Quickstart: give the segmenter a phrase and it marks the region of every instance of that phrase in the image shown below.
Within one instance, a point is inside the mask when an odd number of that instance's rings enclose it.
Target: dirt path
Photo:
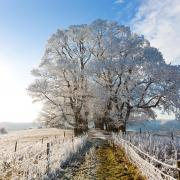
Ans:
[[[63,175],[59,178],[57,179],[70,180],[145,180],[145,179],[140,173],[136,167],[131,163],[130,163],[125,155],[123,150],[118,147],[115,147],[110,144],[108,140],[111,138],[110,134],[107,134],[102,131],[103,132],[95,131],[90,131],[88,139],[87,146],[79,155],[78,159],[74,162],[67,166],[66,167],[63,171]]]
[[[72,179],[75,180],[144,180],[143,176],[142,176],[138,170],[133,164],[129,162],[125,155],[123,150],[118,147],[114,147],[110,146],[108,142],[104,140],[100,140],[102,141],[100,146],[97,146],[91,149],[89,153],[87,154],[84,162],[79,168]]]

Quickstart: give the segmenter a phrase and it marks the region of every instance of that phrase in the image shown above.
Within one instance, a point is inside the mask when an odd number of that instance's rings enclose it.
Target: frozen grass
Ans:
[[[172,140],[172,139],[168,137],[158,136],[148,133],[149,134],[141,133],[143,134],[139,134],[135,133],[137,134],[131,134],[121,135],[123,134],[115,135],[114,133],[113,138],[116,144],[117,144],[124,148],[127,155],[131,160],[133,162],[140,168],[144,175],[145,175],[150,179],[164,179],[171,180],[177,178],[177,169],[176,165],[177,161],[177,157],[180,145],[178,139],[176,139]]]
[[[138,134],[140,133],[136,133],[132,134],[127,134],[122,136],[122,138],[129,141],[134,145],[136,146],[144,152],[157,159],[161,161],[170,165],[176,165],[176,160],[177,162],[178,155],[180,152],[180,138],[175,137],[174,136],[173,141],[171,136],[165,136],[155,135],[151,133],[146,133]]]
[[[44,175],[49,173],[60,167],[60,164],[68,158],[73,153],[74,153],[81,147],[85,140],[85,137],[74,138],[72,131],[67,131],[55,129],[35,129],[29,130],[21,131],[7,135],[2,136],[0,140],[1,145],[0,154],[0,179],[11,179],[16,177],[25,179],[34,177],[36,179],[41,179]],[[50,146],[50,150],[47,156],[47,142]],[[15,144],[17,140],[17,150],[15,153]],[[65,131],[65,137],[63,136]]]
[[[105,146],[99,148],[96,153],[99,161],[99,165],[96,172],[97,174],[97,179],[104,179],[123,180],[129,180],[131,179],[136,180],[145,180],[146,178],[142,176],[142,175],[136,166],[131,163],[126,156],[124,152],[121,148],[109,146]]]
[[[106,180],[145,180],[145,179],[140,172],[137,167],[130,162],[122,149],[118,147],[112,146],[105,140],[100,140],[94,139],[94,145],[86,155],[84,160],[71,179],[74,180],[85,180],[89,179]]]

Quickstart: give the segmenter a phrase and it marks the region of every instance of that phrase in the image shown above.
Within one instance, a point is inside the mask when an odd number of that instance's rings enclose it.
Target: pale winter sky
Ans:
[[[180,0],[105,0],[45,0],[31,0],[27,1],[21,0],[0,0],[0,85],[0,122],[6,121],[17,122],[29,122],[34,120],[37,116],[40,106],[39,104],[32,104],[31,99],[27,94],[26,89],[29,84],[33,79],[30,74],[31,68],[38,66],[38,65],[43,54],[45,44],[50,35],[58,29],[56,28],[65,28],[72,24],[76,24],[89,23],[98,18],[115,20],[122,24],[131,26],[134,32],[145,35],[146,38],[150,40],[151,44],[159,49],[163,54],[166,61],[175,64],[180,64],[180,8]],[[165,116],[162,118],[173,118],[171,117]]]

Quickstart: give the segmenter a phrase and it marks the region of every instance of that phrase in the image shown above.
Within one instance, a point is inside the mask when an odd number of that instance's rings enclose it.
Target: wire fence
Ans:
[[[72,138],[61,139],[57,138],[52,138],[47,141],[42,143],[43,142],[36,143],[33,145],[13,153],[13,154],[8,155],[8,153],[4,154],[1,154],[0,167],[0,180],[9,179],[42,179],[43,176],[53,172],[54,171],[59,168],[60,168],[61,164],[62,163],[74,153],[76,153],[85,144],[87,137],[88,136],[77,137],[73,137],[72,135]]]
[[[170,165],[160,161],[152,156],[144,152],[136,146],[131,143],[130,141],[123,139],[123,137],[124,136],[120,135],[113,134],[113,139],[115,144],[119,145],[124,148],[126,154],[131,161],[137,165],[137,166],[146,177],[150,180],[175,180],[179,178],[178,175],[180,171],[180,168],[177,167],[177,165]]]

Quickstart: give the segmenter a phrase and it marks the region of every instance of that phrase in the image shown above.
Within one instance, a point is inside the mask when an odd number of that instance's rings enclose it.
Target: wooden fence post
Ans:
[[[174,140],[174,136],[172,131],[171,134],[172,142]]]
[[[112,140],[113,150],[115,149],[115,145],[114,140]]]
[[[64,130],[64,132],[63,143],[64,143],[65,138],[66,134]]]
[[[50,145],[53,146],[53,142],[52,141]]]
[[[72,143],[74,141],[74,137],[72,135]]]
[[[15,153],[17,150],[17,142],[16,140],[15,147]]]
[[[177,163],[177,168],[180,169],[180,160],[178,160]],[[178,180],[180,180],[180,170],[178,170]]]
[[[42,139],[42,145],[43,143],[43,137]]]
[[[50,157],[49,159],[50,155],[50,143],[47,143],[47,174],[49,174],[50,166],[50,161],[49,163]]]
[[[141,127],[140,129],[140,135],[141,133]]]
[[[74,149],[74,137],[72,135],[72,139],[73,151]]]

